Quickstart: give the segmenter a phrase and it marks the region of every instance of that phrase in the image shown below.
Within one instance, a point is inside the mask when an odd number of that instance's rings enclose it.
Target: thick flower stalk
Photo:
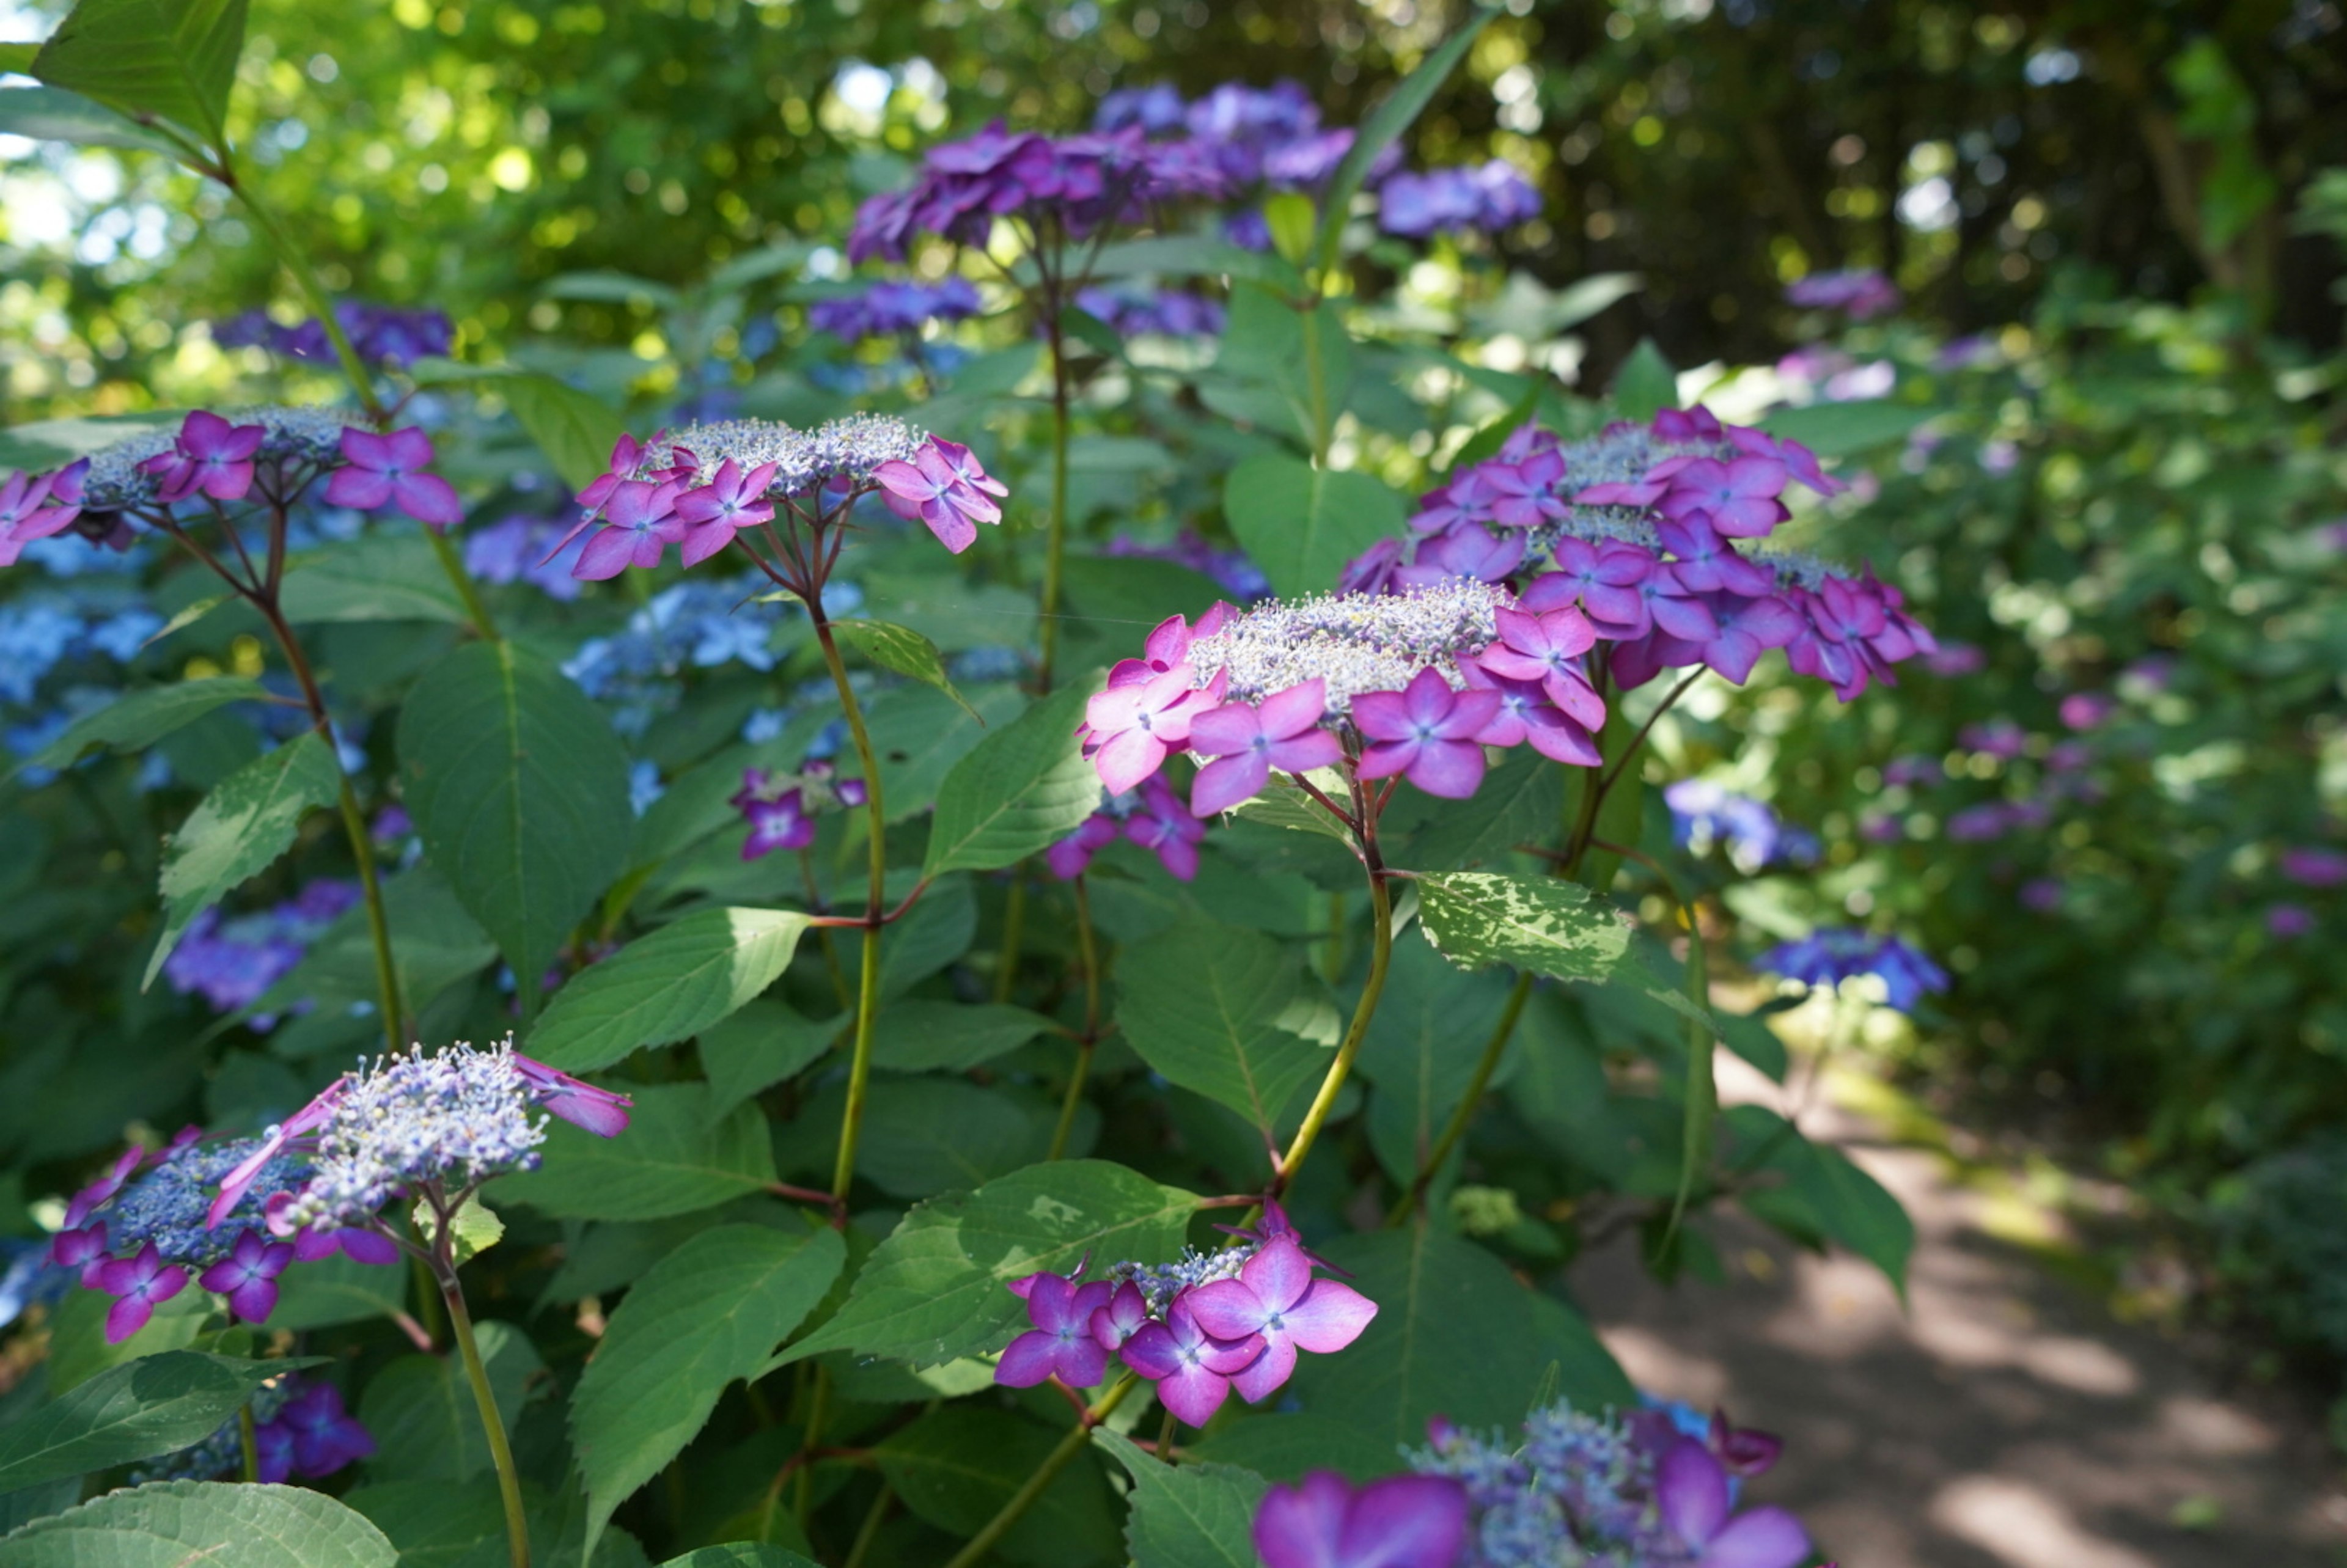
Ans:
[[[1792,515],[1782,497],[1796,485],[1827,497],[1842,490],[1805,446],[1750,428],[1725,425],[1703,409],[1665,411],[1648,425],[1616,424],[1591,440],[1567,443],[1533,425],[1518,429],[1493,457],[1457,472],[1423,497],[1408,538],[1383,541],[1348,565],[1344,581],[1349,590],[1392,593],[1460,576],[1512,586],[1527,612],[1577,609],[1600,643],[1612,682],[1626,691],[1668,669],[1701,666],[1740,684],[1767,650],[1783,649],[1794,671],[1825,681],[1847,702],[1873,682],[1891,682],[1891,665],[1937,647],[1930,633],[1908,614],[1898,589],[1794,551],[1744,554]]]

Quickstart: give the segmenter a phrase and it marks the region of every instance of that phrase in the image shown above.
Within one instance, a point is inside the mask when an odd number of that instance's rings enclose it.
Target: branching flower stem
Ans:
[[[455,1340],[482,1423],[498,1482],[507,1532],[511,1568],[529,1568],[531,1559],[528,1525],[514,1456],[479,1348],[459,1277],[455,1252],[454,1219],[468,1194],[457,1194],[453,1200],[435,1189],[422,1195],[434,1214],[434,1231],[423,1256],[439,1286]],[[398,1237],[404,1246],[414,1245]]]

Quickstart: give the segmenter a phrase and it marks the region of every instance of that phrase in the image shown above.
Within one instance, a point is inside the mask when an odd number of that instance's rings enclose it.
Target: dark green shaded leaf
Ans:
[[[720,1117],[751,1096],[796,1074],[823,1054],[846,1021],[843,1017],[811,1021],[780,1002],[761,1000],[749,1003],[725,1020],[700,1031],[698,1052],[709,1089],[709,1113]]]
[[[1119,968],[1116,1016],[1121,1030],[1142,1058],[1172,1082],[1213,1098],[1268,1132],[1296,1091],[1327,1063],[1327,1052],[1284,1025],[1303,995],[1300,962],[1290,949],[1264,934],[1189,918],[1124,954]]]
[[[1370,473],[1317,468],[1301,458],[1281,454],[1260,454],[1238,465],[1224,483],[1224,508],[1234,533],[1278,593],[1289,596],[1329,590],[1348,561],[1379,540],[1400,533],[1407,517],[1401,498]]]
[[[135,118],[156,117],[176,123],[210,149],[224,149],[227,102],[245,31],[246,0],[79,0],[32,61],[31,75],[53,86],[68,89]]]
[[[421,833],[431,862],[504,953],[522,989],[526,1012],[533,1012],[538,980],[575,925],[624,864],[634,819],[630,805],[627,760],[601,710],[551,664],[509,642],[482,642],[457,649],[424,673],[402,707],[397,737],[408,808]]]
[[[1405,1469],[1399,1449],[1348,1423],[1304,1412],[1275,1412],[1224,1421],[1185,1452],[1203,1461],[1238,1467],[1271,1481],[1294,1481],[1313,1469],[1334,1469],[1358,1483]]]
[[[613,1510],[684,1448],[704,1424],[727,1384],[753,1375],[828,1290],[846,1259],[840,1235],[826,1228],[795,1239],[766,1226],[738,1225],[706,1230],[686,1241],[635,1284],[610,1318],[606,1334],[571,1398],[569,1424],[589,1500],[587,1542],[589,1551]]]
[[[28,1415],[0,1428],[0,1493],[166,1454],[210,1437],[266,1379],[290,1369],[293,1363],[239,1359],[175,1349],[105,1370]]]
[[[493,1193],[498,1203],[521,1203],[556,1217],[644,1221],[693,1212],[768,1186],[775,1178],[765,1120],[754,1105],[743,1104],[713,1123],[708,1113],[708,1087],[700,1083],[630,1087],[636,1103],[626,1132],[606,1140],[559,1121],[550,1124],[540,1170],[502,1178]]]
[[[56,87],[41,87],[0,90],[0,133],[30,138],[155,152],[176,158],[179,151],[169,140],[101,104],[77,94]],[[30,57],[7,68],[29,75]]]
[[[275,700],[259,682],[238,677],[222,677],[128,692],[112,703],[75,722],[55,741],[15,765],[7,776],[13,777],[30,767],[63,768],[96,747],[124,753],[142,750],[166,735],[231,702]]]
[[[969,1536],[984,1527],[1057,1445],[1057,1433],[1009,1412],[957,1405],[935,1409],[876,1446],[875,1458],[909,1512],[928,1522],[958,1536]],[[1117,1545],[1109,1490],[1098,1461],[1087,1452],[1062,1471],[996,1548],[1001,1556],[1039,1568],[1081,1568],[1112,1561]]]
[[[424,1480],[456,1483],[492,1473],[492,1460],[475,1396],[456,1357],[415,1353],[392,1361],[371,1378],[358,1407],[358,1416],[376,1442],[376,1452],[367,1462],[367,1473],[376,1480]],[[508,1432],[519,1417],[531,1379],[543,1376],[544,1367],[529,1338],[513,1324],[487,1319],[477,1326],[479,1347],[495,1400]]]
[[[343,777],[334,752],[313,731],[308,732],[236,772],[209,793],[169,840],[160,875],[160,892],[165,903],[164,927],[142,980],[142,989],[150,985],[191,921],[203,910],[272,865],[293,842],[301,817],[311,809],[335,802]]]
[[[1169,1465],[1138,1449],[1129,1440],[1103,1428],[1095,1430],[1092,1441],[1118,1462],[1133,1481],[1124,1536],[1133,1568],[1256,1568],[1258,1561],[1250,1533],[1254,1513],[1269,1487],[1264,1476],[1222,1462]]]
[[[915,999],[902,1001],[886,1009],[876,1020],[872,1065],[897,1071],[965,1071],[998,1058],[1057,1028],[1053,1021],[1026,1009],[999,1004],[963,1004]]]

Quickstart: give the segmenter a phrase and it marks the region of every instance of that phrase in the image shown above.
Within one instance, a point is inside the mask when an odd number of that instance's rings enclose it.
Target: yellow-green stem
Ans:
[[[1055,1479],[1088,1443],[1092,1430],[1114,1410],[1139,1380],[1128,1372],[1084,1412],[1083,1416],[992,1519],[946,1564],[944,1568],[970,1568],[981,1561],[1039,1499]]]
[[[500,635],[489,611],[454,544],[443,530],[427,527],[424,531],[447,579],[458,597],[477,635],[487,641],[500,641]]]
[[[1462,1098],[1440,1137],[1424,1158],[1408,1190],[1399,1198],[1385,1218],[1388,1226],[1398,1226],[1407,1219],[1464,1134],[1520,1020],[1532,989],[1533,974],[1529,969],[1520,973]]]
[[[1275,1195],[1285,1192],[1317,1138],[1351,1070],[1385,986],[1392,950],[1390,900],[1383,875],[1374,867],[1370,875],[1372,955],[1368,977],[1339,1049],[1276,1173],[1271,1188]]]
[[[439,1275],[444,1302],[489,1446],[504,1508],[513,1568],[529,1568],[530,1553],[527,1522],[513,1454],[477,1346],[473,1325],[452,1265],[442,1269]]]
[[[1013,992],[1022,941],[1026,902],[1026,879],[1021,867],[1012,867],[1005,902],[1002,934],[991,990],[992,1000],[998,1004],[1009,1003]]]
[[[1077,929],[1085,997],[1083,1027],[1077,1044],[1077,1055],[1064,1095],[1060,1115],[1046,1158],[1053,1162],[1062,1157],[1068,1145],[1100,1032],[1100,979],[1097,944],[1091,919],[1085,880],[1080,874],[1072,882],[1077,918]]]
[[[243,1481],[250,1485],[260,1481],[256,1425],[251,1407],[249,1401],[239,1409],[239,1433]]]
[[[886,815],[881,777],[866,724],[833,634],[818,599],[808,605],[820,645],[835,686],[864,774],[869,853],[869,884],[865,916],[862,963],[846,1102],[843,1111],[832,1192],[844,1204],[852,1184],[859,1133],[867,1091],[870,1060],[877,1013],[881,923],[886,903]]]

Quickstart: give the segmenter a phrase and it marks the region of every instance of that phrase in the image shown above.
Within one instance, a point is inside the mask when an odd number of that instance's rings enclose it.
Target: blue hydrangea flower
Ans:
[[[1877,936],[1855,928],[1826,928],[1816,930],[1809,937],[1770,948],[1756,960],[1758,967],[1812,987],[1835,988],[1844,979],[1870,975],[1885,985],[1887,1004],[1901,1012],[1911,1012],[1925,994],[1945,992],[1951,982],[1948,973],[1926,955],[1895,937]]]

